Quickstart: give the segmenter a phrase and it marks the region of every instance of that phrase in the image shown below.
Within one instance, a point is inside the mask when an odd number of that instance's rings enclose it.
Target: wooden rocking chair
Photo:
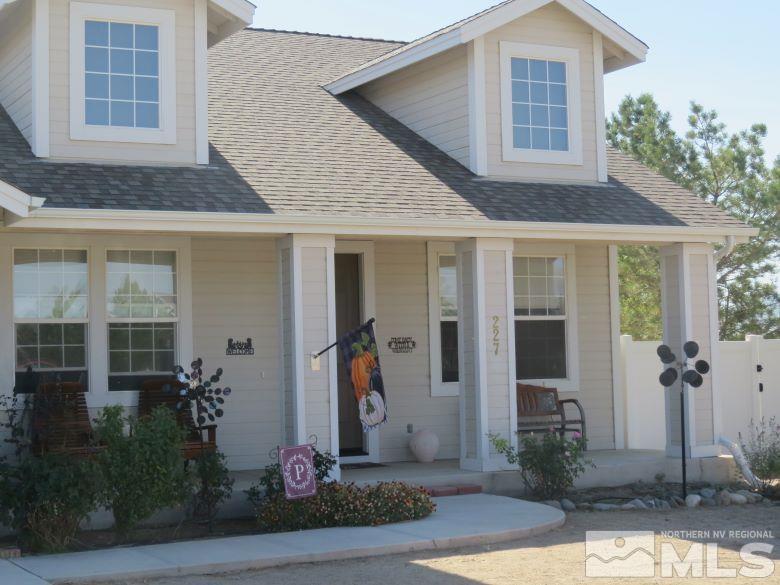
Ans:
[[[548,432],[551,428],[562,436],[567,432],[579,431],[586,440],[586,426],[584,410],[577,399],[569,399],[559,400],[557,388],[543,387],[517,383],[517,402],[518,420],[517,434],[523,434],[537,432]],[[572,404],[578,409],[579,418],[567,418],[564,404]]]

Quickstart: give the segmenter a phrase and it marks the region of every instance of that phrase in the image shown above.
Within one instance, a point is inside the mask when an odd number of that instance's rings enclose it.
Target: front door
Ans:
[[[336,326],[338,335],[359,327],[362,321],[361,278],[361,259],[359,254],[345,253],[336,253],[335,259]],[[339,457],[358,457],[367,455],[364,435],[359,418],[358,404],[354,397],[353,389],[341,356],[339,354],[338,365],[338,404],[339,426]]]

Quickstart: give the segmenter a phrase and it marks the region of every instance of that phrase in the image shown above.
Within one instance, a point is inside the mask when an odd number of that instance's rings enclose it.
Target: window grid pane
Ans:
[[[514,148],[538,150],[568,151],[568,118],[566,76],[566,63],[558,61],[512,58],[511,63],[513,144]]]
[[[87,20],[85,24],[85,122],[89,125],[146,128],[159,128],[159,26]]]
[[[18,319],[64,319],[87,320],[88,297],[87,254],[85,250],[54,250],[18,249],[14,252],[13,284],[14,294],[14,317]]]
[[[176,262],[175,252],[161,251],[112,250],[107,253],[107,313],[109,318],[118,319],[175,319],[177,315]]]
[[[167,374],[171,372],[174,366],[175,328],[175,323],[148,323],[110,323],[108,332],[109,338],[109,374],[116,375],[144,373]]]
[[[515,312],[515,317],[544,316],[566,317],[565,300],[566,295],[564,257],[516,257],[513,261],[514,278]]]
[[[440,347],[441,369],[441,383],[457,382],[459,378],[458,349],[458,320],[456,256],[441,254],[438,258],[439,298],[440,316]]]
[[[450,320],[457,321],[458,314],[457,309],[456,271],[455,256],[441,255],[439,258],[439,286],[440,308],[440,315],[442,320]]]

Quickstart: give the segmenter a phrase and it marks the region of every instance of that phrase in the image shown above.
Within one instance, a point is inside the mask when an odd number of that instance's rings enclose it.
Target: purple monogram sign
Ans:
[[[285,492],[287,499],[296,499],[316,495],[316,478],[311,445],[301,445],[289,447],[283,447],[279,449],[279,459],[284,480]]]

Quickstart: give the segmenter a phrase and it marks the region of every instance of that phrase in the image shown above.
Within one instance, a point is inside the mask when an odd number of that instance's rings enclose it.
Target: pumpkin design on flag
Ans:
[[[377,347],[371,322],[369,322],[359,328],[346,334],[338,341],[353,388],[355,398],[358,404],[360,420],[365,431],[371,430],[378,427],[387,420],[384,386],[380,368]]]

